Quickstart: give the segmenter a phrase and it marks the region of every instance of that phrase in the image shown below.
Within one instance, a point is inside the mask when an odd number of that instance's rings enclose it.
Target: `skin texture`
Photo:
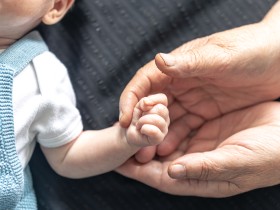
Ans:
[[[141,98],[152,93],[163,92],[168,96],[170,117],[171,122],[168,133],[164,141],[155,150],[160,157],[146,164],[136,164],[132,159],[117,171],[131,178],[141,181],[162,191],[174,194],[219,197],[225,197],[261,187],[270,186],[279,183],[279,177],[275,174],[271,176],[271,171],[275,171],[274,160],[279,160],[279,154],[274,149],[280,147],[278,121],[278,104],[273,103],[261,104],[276,99],[280,96],[279,92],[280,40],[280,29],[279,25],[280,5],[279,0],[261,22],[225,31],[188,42],[168,54],[158,54],[155,59],[140,69],[127,86],[122,94],[120,102],[120,123],[125,128],[130,121],[131,117],[131,108]],[[145,155],[145,151],[140,151],[137,159],[139,163]],[[272,141],[272,148],[268,142]]]
[[[276,102],[268,102],[248,108],[230,113],[219,118],[209,121],[202,126],[193,137],[187,137],[176,149],[173,153],[167,156],[155,159],[145,164],[141,164],[133,158],[116,170],[129,178],[138,180],[161,191],[177,195],[190,195],[208,197],[225,197],[234,195],[249,191],[258,188],[275,185],[280,183],[279,168],[278,164],[280,160],[279,152],[280,146],[279,140],[280,130],[280,105]]]
[[[42,22],[51,25],[56,23],[61,20],[66,13],[73,4],[74,0],[1,0],[0,3],[0,49],[4,49],[26,34],[28,32]]]
[[[137,152],[140,148],[160,144],[168,132],[169,118],[167,106],[167,97],[163,94],[155,94],[141,99],[133,108],[133,115],[132,120],[128,129],[122,128],[118,123],[114,126],[101,130],[96,130],[84,131],[69,143],[56,148],[49,148],[41,146],[43,152],[52,168],[59,174],[66,177],[75,178],[80,178],[87,177],[111,171],[120,165]],[[49,24],[54,24],[61,20],[73,4],[74,0],[0,0],[0,49],[5,49],[27,33],[40,23]]]
[[[134,108],[132,121],[128,129],[122,128],[118,123],[114,126],[100,130],[90,130],[83,132],[74,140],[67,144],[57,148],[51,148],[41,147],[48,161],[54,170],[60,175],[72,178],[80,178],[92,176],[104,173],[112,170],[118,167],[133,155],[141,148],[147,146],[156,145],[162,142],[168,132],[169,120],[167,105],[167,97],[163,94],[155,94],[141,99]]]

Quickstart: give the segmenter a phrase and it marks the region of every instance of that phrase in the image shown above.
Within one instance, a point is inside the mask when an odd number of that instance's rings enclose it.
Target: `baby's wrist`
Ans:
[[[125,145],[125,147],[127,147],[133,150],[136,150],[137,151],[143,147],[144,146],[140,146],[140,145],[133,142],[134,141],[129,141],[129,138],[127,136],[127,129],[125,128],[121,128],[120,133],[121,131],[121,138],[120,136],[121,143]]]

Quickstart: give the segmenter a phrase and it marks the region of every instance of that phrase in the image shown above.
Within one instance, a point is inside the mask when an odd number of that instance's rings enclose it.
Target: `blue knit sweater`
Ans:
[[[23,169],[17,154],[16,147],[14,130],[13,115],[12,92],[13,86],[13,78],[23,70],[32,60],[34,58],[48,49],[46,45],[37,32],[33,31],[12,45],[1,54],[0,55],[0,132],[0,206],[1,210],[23,209],[30,210],[37,209],[36,200],[32,184],[31,174],[28,166],[24,169]]]

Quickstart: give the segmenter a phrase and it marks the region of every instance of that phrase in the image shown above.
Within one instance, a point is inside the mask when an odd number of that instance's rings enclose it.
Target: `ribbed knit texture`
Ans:
[[[50,48],[65,64],[68,68],[77,97],[79,107],[86,128],[98,129],[110,126],[118,119],[118,104],[121,91],[139,68],[154,58],[155,54],[159,52],[168,52],[187,41],[210,34],[242,25],[260,21],[277,0],[76,0],[76,5],[62,22],[54,26],[41,28]],[[73,180],[65,179],[55,174],[48,166],[38,149],[32,163],[40,209],[71,210],[197,210],[205,209],[210,210],[275,210],[280,209],[280,190],[278,186],[257,190],[233,197],[222,199],[214,199],[172,196],[150,188],[144,185],[113,173],[82,180]]]
[[[19,201],[23,192],[23,172],[19,161],[16,152],[14,132],[13,121],[12,94],[13,75],[14,75],[13,69],[8,68],[0,63],[0,88],[1,92],[0,97],[0,146],[0,204],[3,209],[13,209]]]
[[[23,70],[32,59],[48,49],[44,42],[39,38],[37,32],[32,32],[17,42],[0,54],[0,91],[1,89],[0,98],[0,210],[10,210],[14,209],[19,210],[33,210],[37,209],[36,201],[32,185],[31,174],[28,167],[24,172],[23,170],[17,154],[14,130],[12,94],[13,86],[13,78]]]

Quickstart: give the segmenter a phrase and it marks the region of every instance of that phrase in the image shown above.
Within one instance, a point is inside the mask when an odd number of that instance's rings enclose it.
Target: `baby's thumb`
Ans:
[[[194,49],[185,52],[181,52],[179,55],[177,50],[176,54],[168,54],[160,53],[155,56],[155,62],[158,68],[164,73],[169,76],[176,78],[182,78],[198,76],[202,76],[206,77],[210,75],[215,77],[223,70],[227,67],[227,61],[231,59],[229,59],[229,55],[220,49],[212,46],[206,46]]]

